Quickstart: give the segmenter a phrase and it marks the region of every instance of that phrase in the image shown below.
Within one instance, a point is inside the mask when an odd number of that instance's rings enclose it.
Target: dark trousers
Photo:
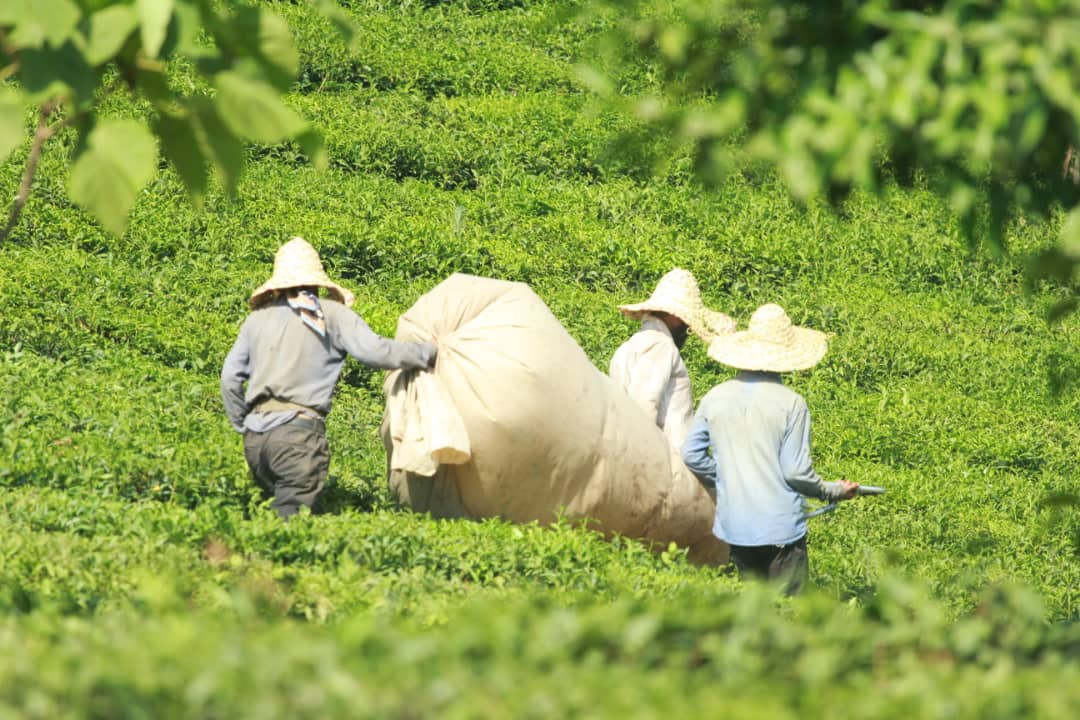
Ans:
[[[794,595],[800,593],[808,575],[808,560],[806,535],[788,545],[746,546],[730,545],[730,556],[742,579],[756,578],[782,583],[785,594]]]
[[[312,509],[324,487],[328,473],[330,459],[323,422],[299,417],[264,433],[248,432],[244,434],[245,457],[257,483],[265,497],[274,499],[270,506],[283,518],[296,514],[302,505]]]

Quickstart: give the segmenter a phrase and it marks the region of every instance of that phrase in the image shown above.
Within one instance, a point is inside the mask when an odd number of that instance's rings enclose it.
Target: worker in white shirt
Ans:
[[[693,415],[693,401],[688,371],[680,353],[689,333],[694,333],[707,343],[714,338],[734,331],[735,321],[722,313],[709,310],[703,304],[698,285],[692,274],[684,269],[673,269],[661,279],[649,299],[641,303],[619,306],[619,310],[629,317],[642,321],[640,329],[616,350],[609,367],[609,376],[636,402],[664,433],[671,445],[677,449],[681,447],[689,431]]]

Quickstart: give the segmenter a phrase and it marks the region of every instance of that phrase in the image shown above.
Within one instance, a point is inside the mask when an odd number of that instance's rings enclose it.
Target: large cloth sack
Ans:
[[[711,535],[714,503],[649,417],[593,363],[528,285],[455,273],[421,298],[398,320],[397,340],[436,340],[440,351],[434,371],[394,371],[385,378],[387,401],[382,427],[391,491],[401,504],[439,518],[502,518],[510,521],[550,523],[561,514],[573,520],[586,519],[599,531],[689,548],[692,560],[715,565],[727,561],[727,546]]]

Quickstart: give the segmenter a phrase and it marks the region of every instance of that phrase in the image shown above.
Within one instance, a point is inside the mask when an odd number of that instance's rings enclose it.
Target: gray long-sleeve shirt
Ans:
[[[296,412],[251,413],[251,407],[266,399],[272,398],[311,408],[324,415],[330,411],[333,391],[341,372],[347,354],[367,365],[379,369],[426,368],[437,351],[433,343],[400,342],[379,336],[354,312],[340,303],[327,299],[320,300],[326,326],[326,334],[322,337],[301,322],[296,313],[283,298],[252,311],[243,324],[236,341],[224,361],[221,376],[221,391],[226,412],[233,427],[239,432],[247,430],[262,432],[292,418]]]
[[[778,374],[745,372],[713,388],[702,400],[681,455],[689,468],[706,483],[715,482],[717,498],[714,534],[723,541],[740,546],[782,545],[796,541],[807,533],[803,495],[832,501],[840,499],[844,491],[840,483],[823,481],[813,469],[810,453],[810,422],[808,408],[802,396],[783,385]]]

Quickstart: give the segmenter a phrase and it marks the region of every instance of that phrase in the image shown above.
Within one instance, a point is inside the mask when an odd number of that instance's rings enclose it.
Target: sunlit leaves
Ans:
[[[156,171],[157,149],[153,136],[143,124],[130,120],[105,120],[94,127],[87,138],[85,150],[75,158],[69,177],[69,193],[71,198],[91,211],[106,228],[120,234],[125,228],[128,214],[139,192],[150,180]]]
[[[19,56],[21,69],[18,78],[22,86],[28,93],[32,102],[39,103],[50,102],[58,98],[78,104],[83,104],[90,101],[98,81],[90,65],[83,54],[69,41],[58,49],[47,46],[24,49]]]
[[[268,10],[261,8],[242,8],[236,15],[231,24],[235,46],[239,50],[256,59],[266,79],[279,90],[286,90],[297,74],[299,63],[299,55],[293,44],[288,26],[279,16]]]
[[[86,59],[92,65],[99,65],[115,56],[139,23],[138,17],[128,5],[113,5],[93,14],[89,22],[89,42],[85,52]]]
[[[327,169],[329,162],[329,158],[322,135],[313,127],[309,127],[294,138],[295,141],[302,151],[307,157],[310,163],[318,170],[323,171]]]
[[[150,102],[158,119],[153,125],[166,157],[182,178],[193,202],[200,206],[207,189],[208,168],[212,167],[229,193],[233,192],[244,166],[243,140],[265,143],[295,142],[316,167],[326,168],[328,158],[318,131],[281,100],[281,93],[291,88],[299,69],[299,56],[287,24],[270,8],[193,0],[99,0],[77,3],[72,0],[6,0],[0,4],[0,29],[5,39],[2,56],[8,64],[0,69],[23,90],[26,99],[62,123],[90,128],[95,123],[95,103],[124,85]],[[118,161],[112,149],[117,127],[103,122],[87,139],[91,149],[77,153],[70,186],[72,197],[92,210],[109,229],[122,230],[117,212],[128,209],[138,189],[131,184],[152,177],[143,171],[146,158],[155,156],[144,142],[145,128],[134,136],[131,161]],[[0,158],[5,157],[23,140],[22,99],[0,98]],[[184,57],[215,87],[213,95],[181,91],[169,83],[169,62]],[[350,18],[334,2],[316,2],[339,33],[350,39],[355,32]],[[105,179],[98,184],[91,180],[100,171]]]
[[[179,116],[169,113],[162,113],[158,118],[154,129],[161,141],[164,155],[168,158],[184,183],[193,204],[201,208],[207,187],[208,167],[196,131],[196,121],[188,116]]]
[[[1076,207],[1069,212],[1062,226],[1061,236],[1062,238],[1062,250],[1080,259],[1080,207]]]
[[[169,86],[167,77],[163,68],[143,65],[137,68],[135,72],[135,76],[138,89],[148,99],[167,113],[175,98],[173,91]]]
[[[70,0],[5,0],[6,7],[0,11],[0,25],[11,24],[15,29],[10,40],[17,46],[39,48],[46,43],[54,47],[59,47],[70,37],[79,20],[81,12],[77,4]]]
[[[329,20],[346,45],[352,46],[357,36],[357,29],[352,19],[335,0],[314,0],[314,4],[323,16]]]
[[[1072,209],[1080,200],[1080,185],[1061,169],[1070,147],[1080,147],[1080,0],[986,3],[975,0],[950,0],[922,10],[888,0],[805,5],[763,0],[678,0],[673,4],[651,0],[611,0],[624,13],[619,37],[624,47],[633,47],[627,67],[655,67],[667,109],[648,120],[675,132],[676,139],[701,146],[695,171],[708,182],[724,174],[733,155],[773,164],[790,193],[802,203],[822,195],[835,203],[855,187],[879,193],[883,174],[907,186],[919,177],[930,178],[957,213],[959,231],[972,245],[984,238],[995,253],[1005,250],[1008,225],[1021,215],[1047,217],[1058,208]],[[728,103],[733,95],[745,101],[745,122],[729,128],[674,121],[688,107]]]
[[[250,79],[236,72],[227,71],[219,74],[214,80],[217,89],[216,104],[224,122],[234,135],[258,142],[271,143],[288,138],[304,130],[307,123],[282,102],[278,93],[271,86]]]
[[[222,120],[215,105],[208,100],[202,100],[195,105],[197,123],[195,127],[197,135],[227,193],[233,194],[243,169],[244,159],[244,150],[240,141]]]
[[[157,56],[165,40],[167,29],[172,16],[174,5],[174,0],[136,0],[135,7],[139,20],[139,26],[142,42],[142,47],[147,56],[153,58]]]
[[[24,123],[24,104],[20,95],[14,91],[4,88],[0,88],[0,164],[4,161],[13,150],[21,144],[27,135]]]
[[[1074,203],[1079,194],[1060,183],[1059,165],[1068,145],[1080,140],[1078,122],[1055,126],[1054,117],[1080,117],[1080,1],[1060,0],[1033,7],[1026,3],[985,4],[968,0],[947,1],[936,11],[909,11],[889,2],[806,7],[767,0],[730,0],[703,14],[699,2],[677,2],[671,11],[645,1],[636,20],[625,26],[625,38],[637,44],[639,56],[664,68],[664,92],[682,102],[739,95],[747,101],[746,125],[710,136],[685,125],[683,138],[702,143],[714,137],[742,143],[753,155],[776,164],[793,195],[804,200],[848,183],[877,191],[877,167],[894,166],[905,177],[914,166],[930,173],[954,163],[973,176],[993,176],[1001,181],[995,199],[963,180],[954,198],[966,213],[973,191],[998,206],[994,214],[1004,223],[1018,210],[1045,213],[1053,202]],[[1011,179],[1035,174],[1048,182],[1037,194],[1012,185]],[[999,230],[990,229],[990,239],[1002,236]]]
[[[167,41],[173,44],[172,51],[179,55],[191,58],[195,58],[215,55],[215,50],[199,40],[200,35],[203,31],[203,20],[199,9],[196,5],[181,1],[175,8],[170,33],[167,37]]]
[[[43,28],[46,40],[53,46],[58,46],[70,37],[79,19],[81,12],[77,4],[71,0],[32,0],[31,4],[36,18]]]

